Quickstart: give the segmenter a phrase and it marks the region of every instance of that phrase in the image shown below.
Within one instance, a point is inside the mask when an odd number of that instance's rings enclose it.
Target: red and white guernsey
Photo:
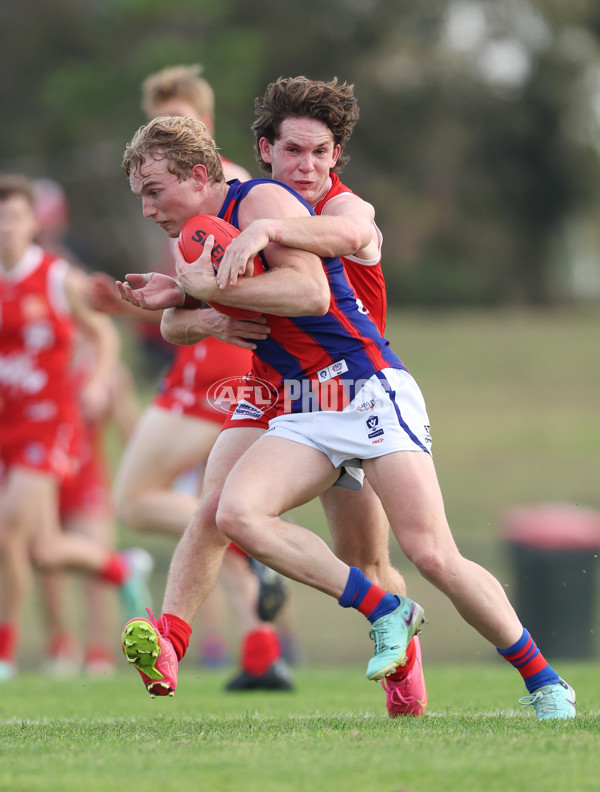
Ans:
[[[222,341],[213,337],[208,337],[193,345],[179,345],[175,347],[174,359],[160,380],[157,393],[153,400],[154,405],[166,410],[195,418],[222,424],[224,419],[224,412],[215,409],[210,398],[211,389],[219,382],[229,377],[241,377],[247,373],[251,366],[252,355],[251,351]],[[175,275],[173,259],[171,255],[171,275]],[[172,246],[177,245],[177,240],[170,240]]]
[[[361,303],[367,310],[370,317],[375,323],[382,336],[385,332],[387,305],[387,298],[384,277],[381,264],[381,247],[383,239],[380,230],[376,227],[379,245],[377,258],[372,260],[365,260],[352,256],[340,257],[351,285]],[[323,198],[314,206],[315,215],[321,215],[326,205],[344,195],[355,195],[352,190],[340,182],[337,174],[331,174],[331,187]]]
[[[224,419],[224,413],[216,410],[210,398],[211,389],[219,382],[230,377],[242,377],[250,370],[252,355],[251,351],[223,342],[211,336],[193,345],[177,346],[174,361],[159,382],[158,392],[153,400],[153,404],[164,409],[200,419],[222,424]]]
[[[71,365],[75,327],[64,293],[64,278],[69,266],[67,262],[46,252],[36,245],[31,245],[20,262],[10,272],[0,268],[0,449],[6,466],[16,463],[52,472],[60,476],[70,474],[72,446],[80,437],[80,415]]]

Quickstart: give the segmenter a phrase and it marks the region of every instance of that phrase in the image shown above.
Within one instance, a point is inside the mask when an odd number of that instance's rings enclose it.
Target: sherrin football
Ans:
[[[215,240],[211,255],[211,260],[216,274],[225,251],[232,239],[239,235],[239,230],[228,222],[212,215],[199,215],[191,218],[183,225],[179,238],[179,246],[184,259],[189,263],[196,261],[202,253],[206,239],[210,234]],[[210,306],[223,313],[238,319],[247,319],[259,315],[254,311],[224,305],[211,301]],[[253,276],[265,271],[260,256],[255,256]]]

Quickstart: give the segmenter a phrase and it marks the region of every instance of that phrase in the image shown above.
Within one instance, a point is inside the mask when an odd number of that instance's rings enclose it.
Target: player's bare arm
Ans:
[[[354,256],[368,261],[378,255],[378,240],[374,220],[374,208],[354,194],[349,193],[339,196],[328,204],[321,215],[315,216],[257,219],[232,241],[226,250],[217,275],[220,286],[234,285],[238,277],[246,274],[256,254],[271,242],[285,246],[309,251],[321,257]]]
[[[252,350],[256,349],[255,341],[267,339],[270,331],[266,318],[259,316],[252,319],[239,319],[231,317],[210,308],[194,310],[170,308],[163,313],[161,325],[161,333],[164,339],[171,343],[181,345],[188,345],[197,343],[208,336],[213,336],[220,340],[243,348]]]
[[[95,350],[95,365],[91,376],[82,390],[80,397],[85,417],[90,420],[97,419],[106,413],[110,405],[113,376],[118,364],[120,351],[120,342],[118,332],[108,316],[91,308],[87,300],[87,275],[71,267],[65,277],[65,296],[74,317],[80,329],[93,343]]]
[[[137,307],[152,311],[161,311],[167,308],[183,306],[186,296],[183,286],[176,280],[170,276],[163,273],[153,272],[149,273],[128,273],[124,282],[116,281],[116,286],[121,299]]]
[[[159,324],[161,318],[159,313],[147,313],[135,302],[130,302],[124,299],[119,292],[117,285],[114,279],[105,273],[101,272],[95,272],[88,277],[87,296],[88,301],[93,308],[104,313],[129,317],[135,320]]]

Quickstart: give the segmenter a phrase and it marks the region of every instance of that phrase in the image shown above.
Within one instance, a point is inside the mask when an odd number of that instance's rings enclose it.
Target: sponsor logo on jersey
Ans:
[[[46,385],[49,378],[46,372],[36,367],[36,360],[29,355],[20,353],[4,356],[0,355],[0,385],[12,390],[23,392],[27,394],[38,394]]]
[[[42,350],[50,349],[55,344],[55,335],[53,327],[50,321],[42,320],[25,324],[22,330],[22,334],[25,346],[28,351],[35,354]]]
[[[321,369],[318,373],[319,382],[323,382],[338,376],[348,371],[348,366],[345,360],[343,359]]]
[[[46,401],[36,402],[25,407],[25,416],[33,422],[47,421],[53,419],[57,414],[58,410],[56,402],[51,400],[44,400]]]
[[[260,419],[264,414],[264,412],[256,407],[256,406],[247,401],[241,401],[236,406],[230,420],[234,421],[237,420],[249,419],[256,420]]]
[[[41,443],[35,442],[26,446],[24,456],[27,463],[37,466],[43,462],[46,456],[45,448]]]

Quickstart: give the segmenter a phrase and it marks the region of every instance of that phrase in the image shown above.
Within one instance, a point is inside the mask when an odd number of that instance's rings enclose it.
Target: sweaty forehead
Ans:
[[[146,155],[140,165],[131,171],[129,180],[132,191],[137,194],[148,188],[150,185],[162,182],[172,176],[168,168],[168,160],[164,157],[157,157],[150,155]]]
[[[306,145],[325,145],[333,143],[333,134],[331,130],[325,123],[315,119],[303,117],[301,118],[291,117],[286,119],[281,123],[279,133],[279,140],[285,142],[299,142]]]

